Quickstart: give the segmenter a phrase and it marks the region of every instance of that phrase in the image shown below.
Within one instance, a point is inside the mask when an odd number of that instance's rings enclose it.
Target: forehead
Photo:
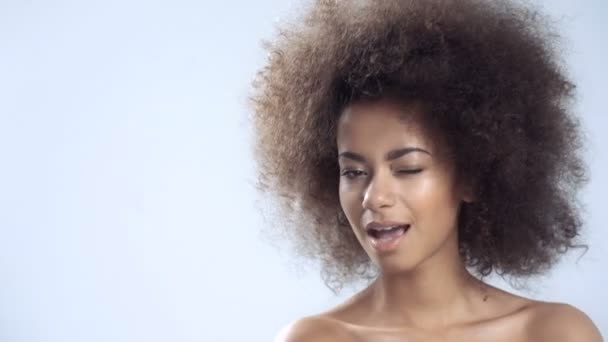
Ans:
[[[419,103],[402,104],[388,99],[374,101],[356,102],[351,104],[342,112],[338,122],[337,141],[339,149],[364,149],[375,146],[390,145],[405,145],[412,144],[432,149],[437,136],[425,121],[423,106]]]

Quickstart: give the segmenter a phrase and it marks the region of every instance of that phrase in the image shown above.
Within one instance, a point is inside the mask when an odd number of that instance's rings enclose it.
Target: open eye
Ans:
[[[365,172],[360,170],[343,170],[340,175],[349,179],[355,178],[365,174]]]

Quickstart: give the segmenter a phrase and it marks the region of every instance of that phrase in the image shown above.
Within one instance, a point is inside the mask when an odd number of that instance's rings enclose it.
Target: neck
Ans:
[[[380,313],[385,323],[401,325],[405,324],[416,327],[433,328],[445,327],[456,323],[464,317],[470,317],[474,310],[475,305],[484,300],[481,282],[468,273],[457,252],[457,243],[448,248],[444,248],[411,271],[393,274],[382,274],[370,287],[373,300],[374,312]]]

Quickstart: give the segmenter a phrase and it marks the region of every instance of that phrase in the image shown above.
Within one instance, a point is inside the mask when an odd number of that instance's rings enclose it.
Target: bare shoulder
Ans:
[[[354,341],[352,336],[345,328],[340,325],[337,321],[320,316],[311,316],[296,320],[283,328],[276,337],[275,342],[307,342],[311,341],[324,342],[349,342]]]
[[[583,312],[575,307],[568,304],[543,302],[538,302],[534,307],[533,314],[530,320],[529,329],[531,340],[537,340],[561,342],[573,341],[588,342],[602,342],[603,340],[599,331],[590,318]]]

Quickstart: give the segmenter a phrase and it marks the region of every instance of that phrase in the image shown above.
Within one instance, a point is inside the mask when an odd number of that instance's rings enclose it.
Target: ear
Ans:
[[[474,194],[473,185],[469,182],[465,183],[461,183],[461,190],[460,192],[462,200],[463,201],[467,203],[471,203],[475,201],[476,201],[476,197]]]
[[[463,201],[467,203],[471,203],[475,201],[475,197],[471,194],[473,193],[467,193],[469,194],[465,194],[462,198]]]

